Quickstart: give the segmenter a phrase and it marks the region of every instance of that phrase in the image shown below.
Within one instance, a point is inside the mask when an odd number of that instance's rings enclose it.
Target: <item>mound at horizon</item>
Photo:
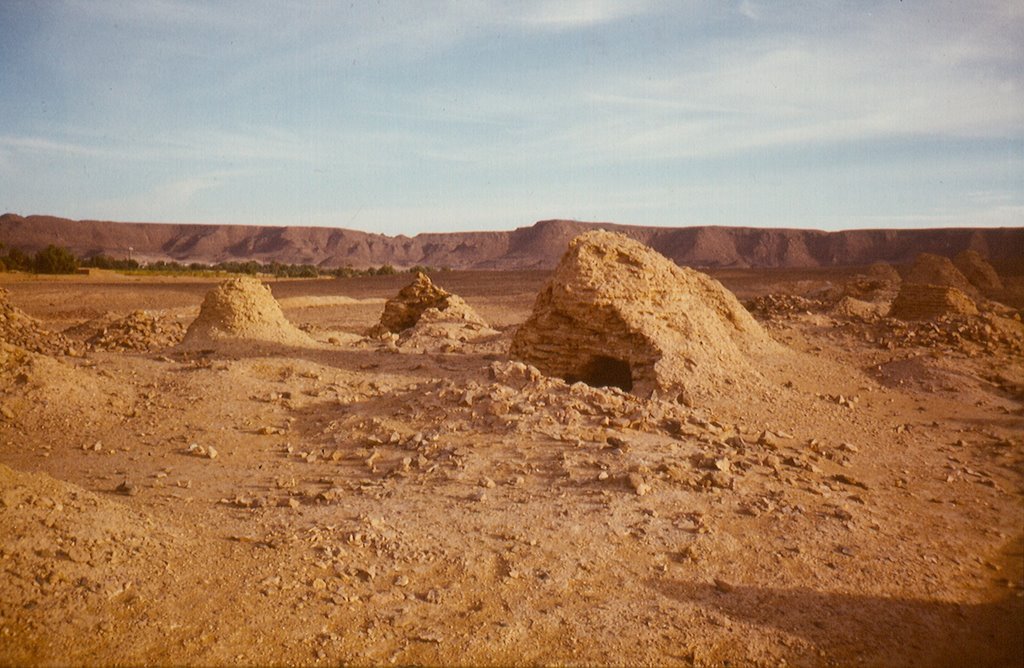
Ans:
[[[953,257],[953,263],[970,284],[983,294],[988,296],[1003,290],[1004,286],[998,274],[989,262],[979,253],[973,250],[965,250]]]
[[[257,279],[248,277],[228,279],[207,293],[198,316],[189,327],[180,346],[185,348],[202,347],[231,341],[242,342],[259,342],[303,346],[314,344],[314,340],[286,319],[278,303],[267,286]]]
[[[903,285],[927,285],[954,288],[968,295],[976,294],[976,290],[971,283],[949,258],[929,253],[919,253],[903,280]]]
[[[759,376],[754,358],[782,350],[725,287],[705,274],[679,266],[640,243],[617,233],[594,231],[574,238],[547,286],[538,297],[531,316],[514,335],[510,356],[536,366],[545,374],[597,386],[614,386],[642,396],[665,392],[687,403],[698,396],[719,395],[724,385],[743,385]]]

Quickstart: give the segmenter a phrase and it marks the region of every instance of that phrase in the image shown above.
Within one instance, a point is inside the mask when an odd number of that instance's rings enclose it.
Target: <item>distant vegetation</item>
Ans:
[[[191,275],[209,275],[238,274],[296,278],[338,277],[343,278],[397,274],[401,271],[390,265],[360,269],[349,267],[327,269],[308,264],[262,263],[254,261],[238,262],[223,262],[211,265],[200,263],[185,263],[162,261],[143,263],[133,259],[117,259],[101,254],[85,258],[78,258],[65,247],[51,245],[31,256],[16,248],[8,249],[0,243],[0,271],[18,271],[42,274],[73,274],[80,268],[98,268],[136,274]],[[418,265],[406,270],[410,273],[433,273],[450,270]]]
[[[33,257],[14,247],[0,257],[0,267],[5,271],[24,271],[42,274],[59,274],[74,273],[79,266],[79,260],[65,248],[51,245],[45,249],[38,251]],[[0,243],[0,251],[7,250]]]

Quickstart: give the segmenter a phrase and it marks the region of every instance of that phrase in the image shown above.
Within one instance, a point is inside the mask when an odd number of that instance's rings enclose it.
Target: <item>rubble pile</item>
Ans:
[[[74,353],[74,348],[71,342],[61,334],[47,330],[41,323],[10,303],[9,298],[9,293],[6,289],[0,288],[0,340],[32,352],[49,355],[65,355]]]
[[[1002,351],[1024,356],[1024,325],[1018,320],[987,313],[979,316],[946,315],[930,320],[904,321],[891,318],[886,319],[867,335],[867,340],[885,349],[920,347],[950,350],[967,353],[983,352],[991,354]]]
[[[798,313],[808,313],[819,312],[827,308],[827,302],[820,299],[813,299],[796,295],[771,293],[750,299],[745,302],[746,308],[760,319],[770,320],[776,318],[786,317]]]
[[[87,347],[91,350],[118,351],[149,351],[167,348],[178,344],[184,336],[185,328],[178,322],[147,311],[138,310],[122,318],[109,320],[100,326],[86,341]]]
[[[417,274],[415,279],[385,303],[380,322],[370,330],[369,337],[390,338],[398,344],[413,347],[436,347],[446,342],[452,345],[478,337],[496,334],[468,303],[459,296],[433,284],[428,276],[422,272]]]

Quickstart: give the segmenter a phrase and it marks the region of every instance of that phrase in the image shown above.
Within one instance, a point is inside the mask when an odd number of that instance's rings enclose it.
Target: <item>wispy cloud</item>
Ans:
[[[191,208],[195,202],[196,196],[205,191],[212,191],[224,186],[226,182],[243,174],[243,172],[214,172],[164,181],[142,191],[122,196],[95,200],[90,205],[96,216],[113,218],[126,217],[138,220],[154,220],[169,215],[180,220],[197,219],[197,215]]]
[[[749,0],[742,0],[737,9],[738,13],[751,20],[758,20],[760,17],[760,10]]]
[[[653,3],[640,0],[542,0],[530,2],[522,2],[511,5],[496,3],[492,10],[502,5],[514,8],[505,16],[526,26],[542,29],[559,30],[577,29],[604,24],[649,12],[653,7]]]

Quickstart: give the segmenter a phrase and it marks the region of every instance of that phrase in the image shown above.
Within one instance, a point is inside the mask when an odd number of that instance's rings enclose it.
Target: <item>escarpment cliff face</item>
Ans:
[[[118,257],[131,256],[142,261],[216,262],[246,260],[312,264],[327,268],[349,266],[360,268],[388,264],[402,268],[423,265],[461,269],[554,269],[571,239],[595,228],[619,232],[654,249],[678,264],[699,267],[773,267],[800,268],[871,264],[880,261],[898,264],[910,263],[921,251],[950,258],[971,250],[1003,272],[1024,275],[1024,228],[954,228],[907,230],[852,230],[833,232],[810,230],[728,227],[695,227],[661,228],[550,219],[511,231],[438,233],[390,236],[346,229],[319,227],[288,227],[77,221],[52,216],[0,215],[0,242],[30,253],[52,244],[63,245],[81,257],[102,254]]]

